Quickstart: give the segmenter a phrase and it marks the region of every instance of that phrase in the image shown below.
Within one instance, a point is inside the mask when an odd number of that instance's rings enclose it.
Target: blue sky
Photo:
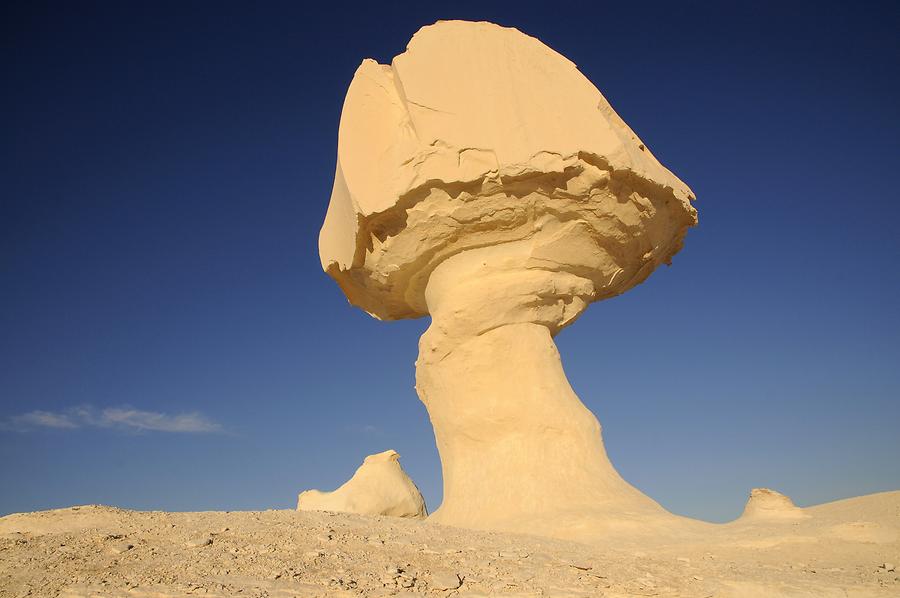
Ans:
[[[610,457],[624,477],[677,513],[719,521],[737,516],[751,487],[773,487],[805,505],[900,487],[900,210],[895,177],[900,169],[899,13],[886,3],[673,3],[573,2],[561,7],[518,2],[460,3],[438,10],[425,3],[369,3],[357,10],[339,4],[156,3],[144,5],[99,4],[29,3],[3,7],[2,160],[0,164],[0,514],[96,502],[137,509],[204,510],[291,508],[301,488],[332,489],[347,479],[366,454],[394,448],[433,510],[441,500],[440,467],[428,418],[413,389],[417,340],[428,320],[380,322],[351,307],[320,267],[315,240],[330,196],[341,102],[356,66],[366,56],[387,63],[419,27],[449,17],[492,21],[531,33],[578,64],[659,158],[695,190],[700,222],[673,263],[627,294],[594,305],[557,339],[571,384],[601,421]]]

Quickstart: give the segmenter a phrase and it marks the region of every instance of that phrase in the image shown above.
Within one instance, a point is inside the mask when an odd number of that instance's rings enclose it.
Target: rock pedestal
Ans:
[[[350,85],[342,111],[334,189],[318,243],[324,270],[338,282],[350,301],[381,320],[431,316],[433,322],[421,339],[415,384],[433,423],[444,475],[444,502],[432,519],[447,524],[591,539],[624,528],[660,529],[678,520],[622,479],[611,465],[604,450],[599,423],[574,394],[565,377],[552,337],[593,302],[618,295],[637,285],[680,250],[687,229],[697,222],[690,189],[661,164],[575,65],[534,38],[493,24],[449,21],[422,28],[389,66],[363,60]]]
[[[444,262],[431,275],[425,295],[433,321],[421,340],[416,372],[418,394],[427,407],[434,429],[444,474],[444,502],[432,517],[437,522],[479,528],[509,529],[578,527],[600,516],[622,520],[665,516],[661,507],[623,480],[608,461],[597,419],[580,401],[567,381],[552,334],[574,318],[588,305],[583,298],[593,295],[592,281],[564,271],[527,267],[542,246],[539,238],[462,252]]]

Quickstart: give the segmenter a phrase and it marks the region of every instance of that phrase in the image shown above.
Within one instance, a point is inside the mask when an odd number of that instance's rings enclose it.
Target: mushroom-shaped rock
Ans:
[[[330,204],[318,241],[322,263],[353,304],[384,320],[431,315],[432,324],[420,340],[416,388],[432,420],[443,467],[444,502],[432,517],[443,524],[587,538],[622,527],[676,519],[622,479],[608,462],[596,418],[584,407],[567,382],[552,337],[594,301],[618,295],[644,280],[658,265],[670,262],[696,218],[691,191],[656,159],[574,64],[536,39],[513,29],[482,22],[444,21],[421,29],[389,66],[366,59],[357,70],[345,98],[339,131],[337,168]]]
[[[399,464],[399,454],[392,449],[384,452],[366,457],[363,463],[356,471],[350,480],[333,492],[323,492],[316,490],[307,490],[298,495],[297,511],[317,510],[354,513],[368,515],[380,515],[409,518],[424,518],[427,514],[424,500],[418,489]]]
[[[790,497],[773,490],[765,488],[753,488],[740,519],[745,520],[791,520],[808,518],[809,514],[794,504]]]

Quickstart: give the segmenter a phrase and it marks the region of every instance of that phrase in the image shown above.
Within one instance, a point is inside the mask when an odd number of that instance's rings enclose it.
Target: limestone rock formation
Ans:
[[[432,518],[442,523],[583,538],[653,522],[657,530],[679,520],[623,480],[607,459],[598,422],[569,387],[552,336],[579,316],[589,303],[620,294],[639,283],[680,249],[687,229],[697,223],[690,189],[660,163],[571,61],[518,30],[481,22],[448,21],[422,28],[389,66],[365,59],[350,84],[341,115],[334,189],[318,243],[323,267],[339,284],[351,302],[382,320],[431,315],[432,324],[420,340],[416,387],[432,421],[443,468],[444,502]]]
[[[809,516],[804,510],[796,506],[789,497],[771,489],[763,488],[753,488],[751,492],[747,503],[740,519],[747,520],[765,519],[770,520],[790,520],[803,519]]]
[[[389,66],[364,59],[349,86],[341,117],[335,183],[319,243],[323,266],[340,284],[352,302],[382,319],[417,317],[429,313],[423,296],[430,272],[446,258],[466,249],[529,238],[544,225],[583,223],[585,246],[566,250],[592,260],[582,268],[595,287],[596,299],[617,295],[643,280],[660,263],[667,262],[679,248],[686,228],[697,221],[690,189],[661,164],[571,61],[518,30],[485,23],[446,21],[421,29]]]
[[[310,490],[299,493],[297,510],[302,511],[318,510],[411,518],[424,518],[427,514],[424,500],[418,489],[399,464],[399,454],[392,449],[384,452],[366,457],[363,463],[356,471],[350,480],[333,492],[322,492],[318,490]]]

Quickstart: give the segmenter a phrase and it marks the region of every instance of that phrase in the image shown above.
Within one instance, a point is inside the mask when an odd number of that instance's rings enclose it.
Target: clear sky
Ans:
[[[609,455],[624,477],[676,513],[721,521],[737,516],[751,487],[773,487],[805,505],[900,487],[900,205],[897,178],[900,173],[900,19],[894,3],[515,2],[433,3],[304,3],[6,3],[3,9],[0,162],[0,514],[90,503],[141,509],[208,510],[292,508],[301,488],[333,489],[349,477],[365,455],[394,448],[433,510],[441,501],[440,466],[428,417],[413,389],[417,340],[428,321],[379,322],[348,304],[336,284],[321,271],[316,244],[332,186],[340,110],[347,85],[362,58],[390,61],[419,27],[441,19],[490,20],[534,35],[575,62],[663,162],[696,192],[700,220],[672,265],[618,298],[595,304],[557,339],[571,384],[602,422]]]

